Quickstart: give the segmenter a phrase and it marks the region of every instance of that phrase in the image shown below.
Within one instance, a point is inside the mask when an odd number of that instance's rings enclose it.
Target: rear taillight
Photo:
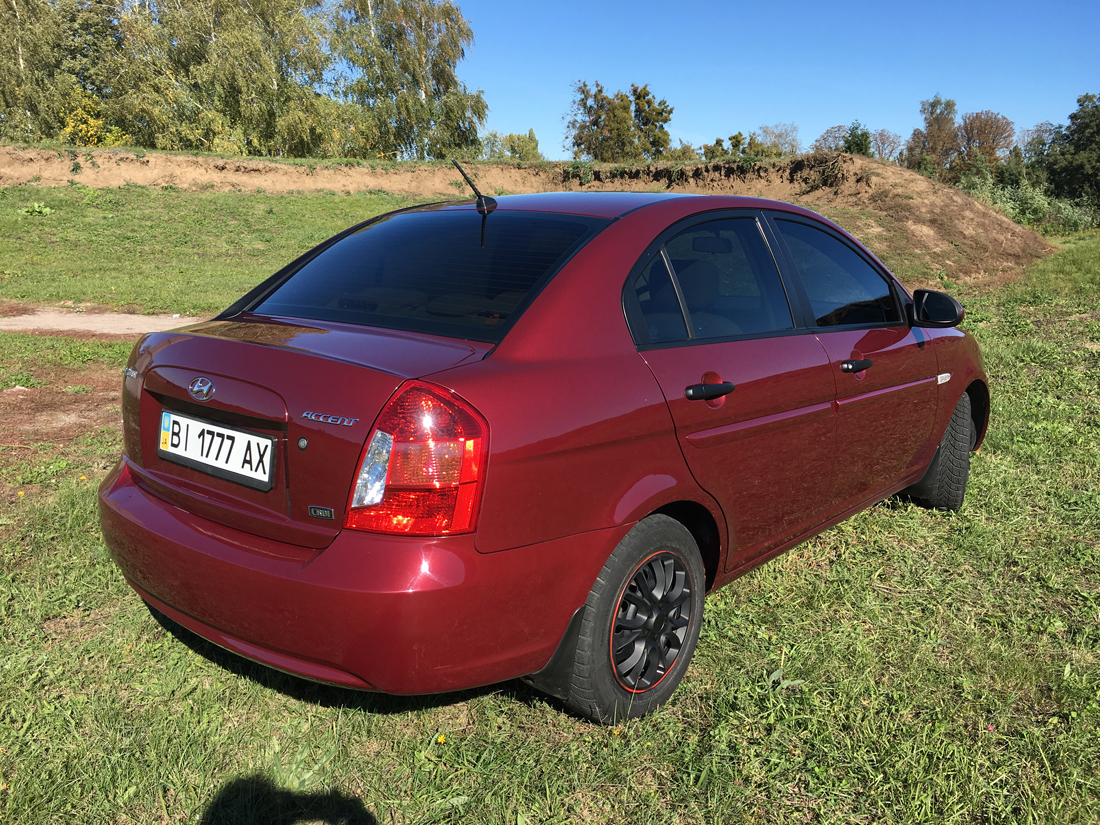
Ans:
[[[408,382],[392,397],[381,413],[360,459],[356,482],[349,501],[344,526],[351,529],[400,534],[435,535],[468,532],[475,528],[487,454],[488,426],[479,413],[462,400],[442,388],[418,382]]]

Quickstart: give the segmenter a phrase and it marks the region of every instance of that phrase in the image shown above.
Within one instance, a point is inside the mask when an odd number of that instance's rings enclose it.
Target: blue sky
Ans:
[[[1069,2],[821,2],[749,3],[708,0],[610,2],[457,0],[477,39],[458,69],[468,87],[484,90],[490,111],[487,127],[505,133],[535,130],[544,156],[564,159],[564,121],[575,80],[600,81],[610,91],[647,83],[658,99],[664,98],[676,108],[668,126],[674,146],[679,138],[695,144],[781,122],[796,122],[804,147],[830,126],[859,120],[872,129],[887,128],[906,138],[920,122],[919,103],[937,93],[957,101],[959,113],[989,109],[1007,116],[1021,129],[1046,121],[1065,123],[1080,94],[1100,92],[1100,0]]]

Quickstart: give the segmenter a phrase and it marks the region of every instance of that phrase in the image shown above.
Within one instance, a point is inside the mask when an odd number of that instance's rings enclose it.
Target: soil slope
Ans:
[[[1020,267],[1053,251],[1051,243],[954,188],[939,184],[906,169],[857,156],[811,155],[772,165],[749,168],[736,164],[615,166],[548,163],[524,165],[472,164],[471,170],[483,192],[495,194],[571,190],[667,191],[755,196],[798,203],[826,215],[856,235],[910,286],[980,280],[996,282],[1012,276]],[[0,187],[21,184],[67,185],[70,181],[101,188],[135,185],[221,191],[261,189],[272,194],[317,190],[354,191],[378,189],[422,199],[454,199],[468,196],[457,170],[442,164],[409,163],[383,167],[331,164],[301,165],[261,160],[103,150],[68,152],[0,146]]]

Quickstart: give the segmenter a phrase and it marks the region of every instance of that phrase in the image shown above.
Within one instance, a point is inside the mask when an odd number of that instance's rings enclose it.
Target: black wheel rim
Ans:
[[[636,570],[621,594],[611,633],[611,656],[616,677],[622,687],[633,692],[643,692],[656,686],[674,665],[685,643],[691,618],[691,585],[687,568],[679,557],[668,551],[649,557]]]

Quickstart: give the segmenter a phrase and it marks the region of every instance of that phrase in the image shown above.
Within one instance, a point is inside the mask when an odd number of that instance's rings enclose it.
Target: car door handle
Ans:
[[[863,371],[872,367],[873,363],[871,360],[864,359],[862,360],[847,360],[841,363],[841,370],[846,373],[854,373]]]
[[[686,399],[691,400],[709,400],[725,396],[731,393],[735,390],[735,384],[731,382],[722,382],[711,384],[697,384],[686,387],[684,393]]]

